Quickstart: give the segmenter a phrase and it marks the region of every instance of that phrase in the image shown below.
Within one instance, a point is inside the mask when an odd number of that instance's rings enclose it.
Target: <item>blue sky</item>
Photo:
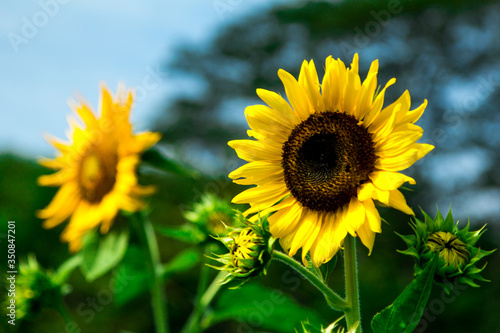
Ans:
[[[99,85],[104,80],[113,91],[120,81],[137,89],[137,101],[133,113],[133,119],[136,129],[143,130],[154,120],[157,107],[164,105],[165,101],[181,91],[193,88],[193,81],[187,80],[174,82],[168,75],[158,73],[159,66],[175,54],[176,46],[185,42],[196,43],[201,47],[213,37],[216,31],[232,21],[268,5],[269,1],[261,0],[244,1],[240,0],[141,1],[123,0],[101,1],[51,0],[30,1],[0,0],[0,78],[1,121],[0,126],[0,152],[10,151],[28,157],[53,156],[53,148],[43,140],[43,134],[48,133],[63,138],[68,127],[67,116],[72,113],[66,102],[77,94],[82,94],[96,109],[98,101]]]

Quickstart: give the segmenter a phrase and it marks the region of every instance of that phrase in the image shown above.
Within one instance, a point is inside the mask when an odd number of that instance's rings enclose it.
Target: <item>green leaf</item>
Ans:
[[[89,235],[82,250],[83,259],[80,267],[83,274],[88,282],[91,282],[107,273],[117,265],[124,256],[127,249],[129,237],[129,229],[127,228],[116,230],[112,230],[106,235],[99,237],[96,232]]]
[[[145,254],[138,246],[130,246],[125,256],[113,277],[114,279],[113,285],[126,287],[115,294],[114,300],[117,305],[121,306],[129,302],[139,296],[149,291],[152,285],[153,280],[151,270],[144,258]],[[167,263],[163,267],[163,278],[167,279],[175,274],[183,273],[198,265],[201,260],[201,255],[198,249],[188,249],[181,252]]]
[[[371,323],[371,327],[374,333],[411,333],[417,326],[421,318],[431,292],[434,278],[435,271],[437,266],[437,256],[435,256],[432,262],[427,265],[420,275],[419,275],[411,282],[394,302],[382,311],[375,315]]]
[[[155,228],[161,235],[181,241],[191,244],[198,244],[206,240],[207,235],[200,230],[194,225],[192,224],[186,224],[179,226],[163,226]]]
[[[207,328],[220,322],[228,320],[235,320],[240,322],[240,331],[269,331],[279,333],[281,332],[286,333],[294,332],[294,328],[301,329],[301,321],[309,320],[312,326],[318,326],[322,321],[318,314],[313,310],[301,306],[295,303],[290,297],[279,290],[266,288],[256,283],[249,283],[242,287],[237,289],[225,289],[220,295],[212,309],[202,320],[202,327]]]
[[[79,266],[80,266],[83,260],[83,256],[79,253],[73,256],[72,256],[65,261],[59,266],[52,279],[53,279],[54,283],[59,284],[57,285],[62,285],[67,282],[66,281],[72,272]]]
[[[162,275],[166,279],[175,274],[184,273],[190,270],[196,266],[201,262],[202,255],[198,249],[190,248],[183,251],[178,254],[167,263],[163,267]]]
[[[142,161],[156,168],[171,173],[178,175],[190,177],[195,179],[200,177],[200,172],[168,157],[159,151],[157,147],[153,147],[142,154]]]
[[[118,286],[114,296],[114,301],[116,305],[121,306],[150,290],[153,278],[151,269],[148,265],[148,262],[144,258],[145,254],[143,250],[137,246],[131,245],[127,250],[125,257],[124,257],[113,276],[112,286]]]

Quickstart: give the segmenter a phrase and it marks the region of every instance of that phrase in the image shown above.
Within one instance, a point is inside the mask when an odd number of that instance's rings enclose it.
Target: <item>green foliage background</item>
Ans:
[[[184,224],[182,213],[207,190],[229,200],[243,189],[229,182],[226,174],[242,164],[227,146],[227,140],[245,138],[244,106],[259,103],[254,89],[263,88],[284,93],[276,73],[279,67],[298,75],[302,59],[314,59],[321,76],[323,60],[331,54],[349,64],[355,51],[360,53],[360,72],[365,74],[372,59],[380,59],[379,83],[383,84],[394,76],[399,81],[389,89],[386,101],[393,101],[406,89],[410,90],[414,107],[429,98],[429,105],[420,122],[426,132],[422,141],[437,145],[433,153],[408,171],[418,182],[406,195],[411,207],[421,207],[433,216],[436,204],[465,203],[470,199],[499,190],[500,141],[499,88],[494,85],[475,107],[453,104],[445,93],[456,82],[476,83],[478,78],[493,75],[493,82],[500,82],[500,31],[499,26],[500,4],[492,1],[398,1],[293,2],[225,26],[208,46],[180,45],[175,61],[165,64],[164,71],[174,77],[190,76],[202,83],[199,90],[170,101],[158,113],[158,121],[153,129],[164,133],[162,143],[177,158],[188,164],[203,166],[201,179],[162,175],[150,169],[141,169],[141,183],[158,185],[159,193],[151,199],[151,219],[159,226]],[[209,313],[215,325],[206,332],[291,332],[305,315],[312,321],[327,324],[336,318],[317,291],[281,263],[273,263],[268,274],[240,290],[224,291]],[[73,290],[65,300],[82,332],[153,332],[153,323],[149,297],[143,285],[149,278],[141,274],[141,252],[136,248],[137,237],[132,234],[129,249],[121,267],[89,284],[78,271],[70,279]],[[44,267],[56,269],[68,256],[67,247],[58,240],[63,226],[45,231],[33,213],[48,204],[56,189],[37,187],[36,178],[47,171],[31,160],[5,153],[0,156],[0,216],[3,221],[16,220],[16,243],[18,259],[33,251]],[[366,330],[373,315],[392,302],[412,279],[413,261],[395,251],[406,247],[394,232],[409,234],[408,216],[389,209],[381,209],[382,217],[387,221],[370,257],[362,246],[358,252],[362,317]],[[416,332],[500,332],[500,264],[497,251],[488,258],[489,265],[484,274],[492,283],[483,283],[481,288],[460,290],[454,299],[446,297],[435,287],[429,299],[431,308]],[[202,257],[201,250],[195,246],[159,236],[162,259],[167,262],[181,253],[185,253],[166,276],[172,332],[179,331],[192,310]],[[448,169],[449,158],[468,151],[479,152],[485,167],[481,174],[471,181],[435,177],[431,171]],[[454,215],[465,222],[469,214],[475,229],[488,222],[488,230],[481,240],[481,247],[488,249],[499,248],[500,226],[497,216],[479,209]],[[44,309],[37,316],[21,324],[18,332],[64,332],[64,323],[54,310]],[[111,303],[92,307],[92,300],[103,290],[109,290],[115,278],[125,285]],[[342,290],[343,272],[340,264],[329,279],[336,290]],[[0,245],[6,249],[6,223],[2,223]],[[272,292],[279,302],[270,301]]]

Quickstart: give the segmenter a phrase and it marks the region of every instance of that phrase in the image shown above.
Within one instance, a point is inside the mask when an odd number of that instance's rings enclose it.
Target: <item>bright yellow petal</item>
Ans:
[[[288,189],[282,184],[274,184],[270,185],[266,184],[248,189],[240,193],[232,199],[232,203],[240,204],[247,203],[255,201],[267,200],[267,199],[283,193],[288,192]]]
[[[347,72],[347,80],[345,92],[343,101],[343,105],[341,111],[356,116],[356,106],[359,95],[361,88],[361,83],[358,70],[359,70],[359,58],[357,53],[356,53],[351,64],[351,68]]]
[[[339,223],[335,221],[336,213],[325,213],[321,219],[322,226],[320,231],[317,237],[310,250],[310,254],[314,265],[318,267],[324,263],[332,259],[335,254],[337,253],[341,246],[341,244],[332,241],[334,234]]]
[[[279,76],[285,88],[285,91],[290,104],[296,113],[299,119],[303,120],[307,119],[313,110],[308,97],[304,89],[296,80],[291,74],[281,69],[278,72],[278,76]]]
[[[280,161],[282,152],[281,151],[281,147],[276,147],[268,145],[265,145],[258,141],[250,140],[235,140],[228,142],[228,145],[235,150],[239,158],[250,162],[257,161],[265,160],[270,161]]]
[[[366,219],[365,223],[369,223],[370,229],[374,232],[379,233],[382,231],[381,228],[381,218],[379,213],[375,206],[373,200],[369,199],[363,202],[366,212]]]
[[[355,115],[357,119],[363,119],[364,117],[371,109],[374,94],[376,89],[377,83],[378,63],[378,59],[372,62],[369,72],[367,76],[361,87],[360,95],[359,100],[356,106],[356,111]]]
[[[419,151],[416,149],[411,149],[397,156],[386,158],[381,158],[377,159],[375,163],[375,167],[380,170],[391,171],[400,171],[406,169],[415,163],[419,158]]]
[[[375,232],[372,231],[368,222],[366,222],[358,229],[357,233],[359,237],[363,244],[364,245],[368,248],[369,252],[368,256],[369,255],[371,255],[375,239]]]
[[[370,198],[372,198],[372,194],[374,190],[374,186],[373,183],[369,182],[362,184],[358,189],[358,198],[360,201],[364,201]]]
[[[293,124],[299,123],[297,116],[286,100],[284,100],[281,96],[274,92],[263,89],[257,89],[256,91],[258,96],[270,107],[275,110],[280,114],[287,119]]]
[[[424,100],[424,101],[419,107],[412,111],[410,111],[404,116],[400,122],[403,123],[415,123],[422,115],[427,105],[427,100]]]
[[[264,210],[272,206],[276,203],[283,199],[285,196],[289,194],[289,191],[284,184],[279,184],[282,186],[276,191],[270,191],[263,195],[258,199],[253,199],[251,205],[252,207],[245,211],[244,215],[254,214]]]
[[[384,87],[378,94],[373,102],[371,110],[367,113],[363,121],[365,127],[369,127],[372,123],[377,117],[379,115],[383,105],[385,96],[385,92],[388,87],[392,85],[397,81],[393,78],[393,79],[389,80]]]
[[[352,236],[356,236],[356,230],[364,223],[365,219],[365,206],[355,197],[353,197],[348,205],[347,210],[347,215],[344,223],[347,230]]]
[[[334,111],[338,109],[340,94],[340,85],[338,84],[339,80],[339,70],[338,63],[330,56],[326,59],[325,70],[325,75],[322,82],[322,92],[324,103],[325,109],[330,111]]]
[[[403,195],[399,190],[391,190],[393,191],[389,191],[389,206],[399,210],[409,215],[414,215],[414,213],[412,209],[407,205],[406,200]]]
[[[288,200],[294,200],[295,204],[285,208],[276,212],[268,218],[270,230],[271,234],[276,238],[284,237],[286,235],[290,234],[297,226],[300,220],[302,213],[303,208],[293,197]]]
[[[251,181],[255,181],[254,184],[257,184],[257,182],[271,176],[283,174],[283,169],[280,163],[264,161],[255,161],[246,164],[240,167],[229,174],[229,178],[236,180],[243,177]]]
[[[415,180],[412,178],[403,174],[396,172],[381,171],[377,171],[370,174],[369,176],[375,186],[382,190],[393,190],[399,188],[404,182],[408,182],[411,184],[416,184]]]
[[[315,111],[320,112],[325,110],[323,99],[320,93],[320,86],[318,77],[316,69],[313,60],[310,61],[310,63],[304,60],[299,76],[298,83],[303,86]]]

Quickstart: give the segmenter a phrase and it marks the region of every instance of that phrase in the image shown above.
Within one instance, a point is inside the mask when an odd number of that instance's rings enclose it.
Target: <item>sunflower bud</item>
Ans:
[[[271,255],[275,239],[270,235],[267,220],[260,220],[256,223],[252,223],[243,218],[242,214],[238,214],[243,226],[240,228],[230,228],[226,237],[221,237],[217,238],[226,246],[229,252],[222,255],[215,255],[218,257],[212,259],[216,260],[224,265],[220,267],[210,266],[216,269],[226,271],[228,274],[222,283],[227,283],[235,279],[241,280],[239,286],[248,280],[262,273],[266,275],[266,269],[271,259]]]
[[[39,264],[33,255],[29,255],[26,261],[21,260],[19,264],[19,273],[16,277],[15,286],[16,319],[25,319],[35,316],[43,308],[56,308],[59,303],[62,293],[62,287],[52,280],[53,273],[43,269]],[[5,305],[9,306],[10,299],[7,297]],[[4,309],[8,308],[4,305]]]
[[[211,194],[204,194],[199,202],[195,203],[191,210],[185,212],[184,217],[195,226],[203,235],[224,236],[227,234],[226,226],[230,226],[234,225],[233,217],[234,211],[229,202]],[[211,240],[211,237],[206,237],[207,240]]]
[[[429,215],[422,211],[425,217],[425,223],[417,219],[411,224],[415,232],[415,235],[404,236],[399,235],[408,244],[408,249],[400,252],[404,254],[412,256],[416,261],[415,268],[415,275],[419,275],[427,264],[437,255],[438,259],[435,282],[443,287],[448,294],[451,290],[452,284],[446,282],[450,279],[458,279],[458,282],[466,284],[474,287],[480,287],[473,280],[487,281],[479,273],[485,268],[486,264],[479,268],[475,265],[479,260],[495,251],[486,251],[474,246],[485,231],[484,226],[480,229],[476,231],[469,231],[469,222],[465,228],[460,230],[458,227],[458,221],[454,223],[451,210],[444,219],[438,210],[436,218],[432,219]]]

